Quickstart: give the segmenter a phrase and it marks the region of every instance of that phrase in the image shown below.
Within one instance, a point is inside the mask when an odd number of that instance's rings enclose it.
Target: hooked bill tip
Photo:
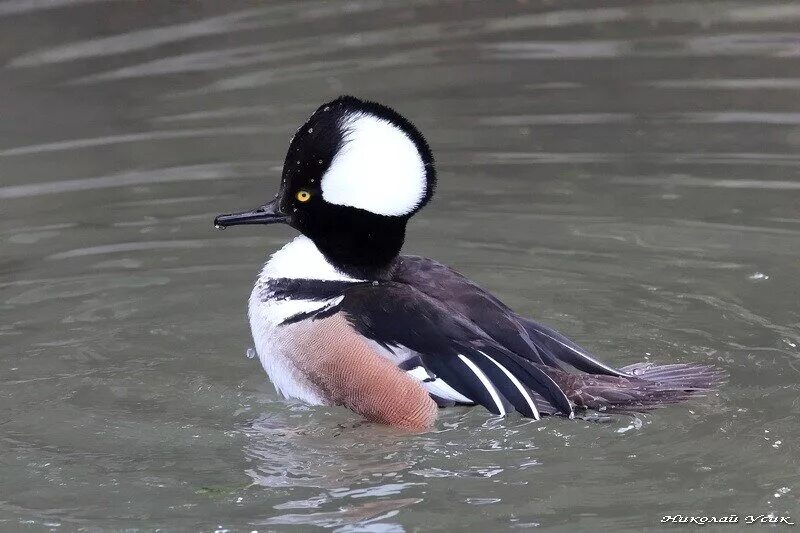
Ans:
[[[224,230],[226,226],[225,225],[221,223],[220,218],[221,215],[214,217],[214,221],[213,224],[215,229],[220,230]]]

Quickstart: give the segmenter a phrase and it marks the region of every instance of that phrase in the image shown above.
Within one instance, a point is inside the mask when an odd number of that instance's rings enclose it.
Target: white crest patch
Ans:
[[[344,118],[343,126],[344,134],[343,145],[332,161],[330,167],[322,178],[321,186],[323,198],[330,203],[358,208],[382,215],[395,216],[406,215],[415,209],[425,196],[427,184],[424,162],[414,142],[399,128],[387,120],[365,113],[354,113]]]

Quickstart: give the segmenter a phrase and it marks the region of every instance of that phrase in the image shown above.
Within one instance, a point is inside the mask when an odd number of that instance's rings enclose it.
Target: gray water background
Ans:
[[[0,531],[313,530],[322,525],[337,531],[496,530],[539,527],[554,531],[661,530],[663,514],[799,516],[798,387],[800,364],[800,2],[651,2],[427,2],[362,1],[282,3],[66,0],[0,2]],[[293,234],[288,228],[212,229],[214,214],[253,207],[274,193],[289,137],[317,105],[344,92],[392,104],[423,129],[437,155],[440,182],[436,199],[409,227],[406,252],[434,256],[473,278],[517,310],[563,331],[615,366],[641,361],[707,363],[726,369],[730,381],[716,395],[645,415],[615,417],[608,423],[490,417],[483,409],[444,410],[434,431],[412,435],[365,423],[341,408],[311,408],[279,399],[256,360],[244,356],[251,343],[244,305],[259,264]]]

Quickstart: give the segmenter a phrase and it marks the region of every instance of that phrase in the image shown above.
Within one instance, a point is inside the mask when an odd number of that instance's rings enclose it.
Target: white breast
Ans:
[[[298,328],[282,325],[283,321],[297,314],[318,311],[338,304],[343,297],[339,296],[328,300],[308,300],[287,298],[283,295],[277,299],[269,290],[269,281],[280,278],[309,279],[335,281],[363,281],[343,274],[335,269],[318,250],[310,239],[301,235],[272,255],[261,271],[249,299],[248,311],[253,339],[262,365],[279,393],[288,398],[296,398],[314,405],[323,405],[327,401],[299,369],[295,362],[299,356],[296,339]],[[432,393],[467,404],[470,400],[460,395],[440,380],[432,380],[426,372],[423,376],[412,371],[408,374],[424,382],[424,386]],[[418,354],[402,346],[396,346],[390,351],[372,340],[366,340],[376,353],[398,364]]]
[[[294,345],[291,330],[280,324],[287,318],[300,313],[310,312],[337,304],[341,297],[324,301],[301,300],[288,298],[274,298],[267,289],[268,281],[278,278],[298,278],[338,281],[360,281],[337,271],[318,250],[310,239],[301,235],[273,254],[260,273],[249,299],[248,311],[254,343],[262,365],[278,391],[287,398],[297,398],[311,404],[321,405],[326,401],[293,363]]]

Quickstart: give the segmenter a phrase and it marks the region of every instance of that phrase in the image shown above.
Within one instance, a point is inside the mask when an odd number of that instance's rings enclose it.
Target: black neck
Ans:
[[[388,217],[373,215],[367,220],[353,220],[349,218],[339,218],[336,223],[327,228],[320,228],[318,235],[309,235],[326,258],[332,265],[345,274],[361,279],[375,280],[386,279],[390,276],[395,261],[404,243],[406,219],[399,217]]]

